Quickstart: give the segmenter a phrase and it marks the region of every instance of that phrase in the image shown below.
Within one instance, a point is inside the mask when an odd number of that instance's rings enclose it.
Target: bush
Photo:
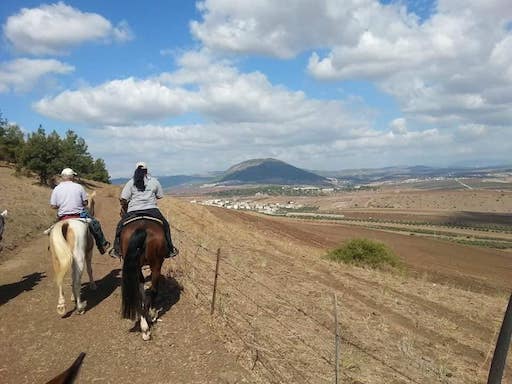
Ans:
[[[367,266],[373,268],[385,269],[390,267],[399,269],[403,269],[403,265],[399,258],[384,244],[366,239],[353,239],[339,247],[330,251],[326,256],[329,259],[339,262],[343,262],[349,264],[354,264],[360,266]]]

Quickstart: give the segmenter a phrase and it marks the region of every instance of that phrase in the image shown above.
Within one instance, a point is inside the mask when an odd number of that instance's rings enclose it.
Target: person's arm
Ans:
[[[54,189],[52,192],[50,200],[50,204],[51,208],[56,209],[60,208],[59,207],[59,205],[57,201],[57,196]]]
[[[121,198],[120,201],[121,207],[120,216],[122,217],[127,213],[128,205],[128,201],[124,199]]]
[[[81,194],[81,196],[83,207],[87,207],[88,205],[88,196],[84,188],[82,187],[80,192]]]
[[[164,192],[162,187],[158,180],[155,179],[156,183],[156,188],[155,195],[157,199],[160,199],[164,197]]]
[[[126,213],[128,208],[128,204],[132,196],[132,191],[133,179],[130,179],[125,185],[121,193],[120,200],[121,207],[120,216],[123,217]]]

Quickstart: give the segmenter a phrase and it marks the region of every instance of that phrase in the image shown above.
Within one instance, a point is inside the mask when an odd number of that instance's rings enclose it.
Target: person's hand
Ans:
[[[120,216],[123,217],[127,212],[128,206],[128,202],[124,199],[120,199],[121,208],[120,212]]]

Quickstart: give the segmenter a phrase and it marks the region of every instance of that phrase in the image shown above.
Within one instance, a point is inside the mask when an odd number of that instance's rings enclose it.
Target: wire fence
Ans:
[[[403,381],[413,383],[420,383],[405,373],[387,363],[383,357],[377,356],[356,341],[342,334],[336,337],[334,314],[330,322],[320,320],[308,310],[285,296],[282,285],[278,289],[269,282],[237,266],[232,260],[232,256],[244,248],[235,246],[216,248],[205,245],[208,241],[193,238],[175,225],[170,226],[178,234],[181,250],[178,263],[178,269],[199,305],[206,311],[212,306],[212,294],[217,253],[220,248],[221,258],[218,280],[223,287],[218,294],[219,300],[215,303],[216,319],[232,335],[234,344],[238,343],[242,346],[239,354],[244,353],[249,356],[249,368],[253,370],[257,369],[267,382],[290,382],[303,383],[336,382],[334,377],[342,375],[342,382],[350,382],[354,380],[353,374],[344,370],[337,372],[336,343],[339,338],[343,345],[352,347]],[[254,293],[266,291],[267,295]],[[260,301],[260,297],[265,297],[265,301]],[[259,314],[265,315],[261,321]]]

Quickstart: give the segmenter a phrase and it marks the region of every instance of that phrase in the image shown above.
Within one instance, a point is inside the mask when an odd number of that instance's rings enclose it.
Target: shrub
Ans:
[[[403,265],[399,258],[384,244],[366,239],[354,239],[347,242],[341,246],[330,251],[326,256],[329,259],[339,262],[343,262],[349,264],[354,264],[360,266],[367,266],[373,268],[386,269],[390,267],[399,269],[403,269]]]

